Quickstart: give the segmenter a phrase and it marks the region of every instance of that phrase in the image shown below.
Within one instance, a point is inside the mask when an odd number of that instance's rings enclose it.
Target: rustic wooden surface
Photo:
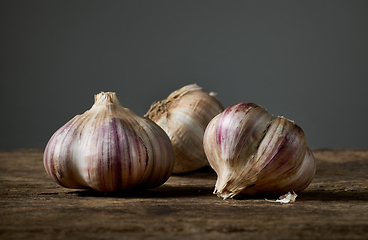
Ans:
[[[217,175],[209,168],[189,174],[172,176],[165,184],[158,188],[141,192],[125,192],[108,194],[85,190],[67,189],[58,186],[48,177],[43,167],[42,150],[0,151],[0,239],[127,239],[271,239],[368,239],[368,149],[350,149],[330,150],[314,150],[314,154],[317,159],[317,173],[311,185],[299,195],[294,203],[284,204],[267,202],[261,197],[242,199],[221,200],[212,193]]]

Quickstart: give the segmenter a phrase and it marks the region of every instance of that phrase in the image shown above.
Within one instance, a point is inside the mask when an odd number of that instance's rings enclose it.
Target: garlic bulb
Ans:
[[[90,188],[100,191],[116,191],[135,187],[152,188],[163,184],[171,175],[174,164],[174,153],[170,140],[162,129],[149,119],[140,117],[120,104],[115,93],[111,92],[102,92],[95,96],[95,102],[91,109],[81,115],[77,115],[53,134],[44,151],[44,166],[48,174],[55,182],[64,187],[71,188]]]
[[[167,99],[153,103],[146,115],[160,126],[168,135],[172,143],[175,154],[175,164],[173,173],[183,173],[193,171],[208,165],[208,162],[205,155],[203,147],[203,137],[205,129],[207,125],[213,117],[222,112],[224,108],[220,102],[210,94],[206,92],[200,87],[195,84],[191,84],[173,92],[169,95]]]
[[[206,129],[204,137],[204,149],[211,167],[215,170],[218,176],[214,193],[224,199],[233,197],[237,195],[272,194],[284,194],[291,191],[300,192],[308,186],[314,177],[316,168],[315,160],[312,153],[307,147],[305,134],[302,129],[291,121],[283,117],[273,117],[261,106],[251,103],[239,103],[231,106],[211,120]]]

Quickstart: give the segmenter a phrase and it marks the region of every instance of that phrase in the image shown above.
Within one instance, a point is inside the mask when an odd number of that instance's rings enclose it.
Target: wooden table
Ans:
[[[311,185],[299,195],[294,203],[284,204],[267,202],[261,197],[256,198],[223,200],[212,194],[217,175],[209,167],[190,174],[171,176],[165,184],[155,189],[138,192],[124,192],[108,194],[87,190],[67,189],[58,186],[49,178],[44,169],[42,160],[43,150],[32,150],[0,151],[0,239],[90,239],[184,239],[281,239],[368,239],[368,149],[313,150],[317,162],[317,173]]]

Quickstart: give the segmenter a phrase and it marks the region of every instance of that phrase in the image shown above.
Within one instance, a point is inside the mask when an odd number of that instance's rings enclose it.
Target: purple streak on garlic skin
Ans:
[[[253,168],[255,172],[250,173],[254,176],[257,176],[257,180],[251,183],[252,187],[242,189],[241,194],[251,195],[256,193],[281,194],[290,191],[290,188],[296,180],[293,177],[302,163],[306,149],[306,143],[304,134],[300,128],[284,118],[276,118],[272,123],[267,133],[266,136],[260,144],[257,154],[261,151],[266,148],[266,151],[255,160],[262,165],[254,165]],[[268,141],[268,136],[267,135],[272,136],[271,141]],[[292,191],[300,191],[296,188],[293,188]]]
[[[222,141],[225,137],[222,135],[226,135],[229,129],[227,128],[226,127],[230,127],[229,125],[231,124],[227,123],[226,122],[226,121],[230,121],[235,114],[239,111],[246,111],[250,108],[252,108],[256,106],[255,104],[249,103],[242,103],[240,104],[234,104],[231,106],[225,109],[218,119],[218,122],[216,130],[216,136],[217,142],[220,146],[222,142]]]
[[[165,148],[163,144],[150,138],[149,135],[154,134],[160,138],[170,143],[171,146],[170,140],[166,133],[156,124],[151,120],[147,118],[143,118],[142,121],[139,121],[140,126],[146,131],[140,136],[145,144],[146,148],[148,148],[152,150],[150,155],[147,151],[147,165],[145,173],[140,182],[139,185],[143,186],[147,188],[153,188],[159,186],[165,182],[170,176],[173,170],[174,166],[174,161],[170,161],[174,159],[174,153],[171,148]],[[157,174],[151,174],[153,173],[160,173],[160,177],[157,176]],[[157,159],[156,161],[152,161],[152,159]]]
[[[219,117],[216,124],[216,137],[218,146],[221,150],[222,158],[226,161],[229,159],[238,159],[234,164],[244,161],[251,155],[255,147],[257,147],[258,143],[263,137],[264,133],[268,126],[272,116],[267,113],[266,110],[252,103],[243,103],[239,104],[235,104],[226,109]],[[232,164],[231,160],[228,164]]]
[[[137,178],[143,176],[143,171],[136,170],[146,168],[140,164],[147,160],[143,159],[146,155],[144,146],[142,142],[137,140],[137,136],[131,129],[131,127],[126,127],[126,124],[122,124],[120,120],[115,118],[106,119],[106,120],[99,129],[96,130],[97,135],[94,142],[91,142],[91,148],[96,148],[97,152],[96,157],[96,167],[89,170],[90,184],[92,188],[101,191],[113,191],[116,189],[126,189],[131,187],[137,180]],[[138,153],[135,155],[132,153]],[[95,161],[92,158],[91,161]]]
[[[60,185],[65,187],[76,188],[81,188],[84,186],[78,183],[75,179],[74,175],[72,174],[73,170],[72,157],[71,150],[73,142],[73,137],[77,135],[77,132],[75,128],[77,118],[73,118],[56,132],[53,135],[49,141],[45,149],[44,158],[45,168],[48,174]],[[62,151],[66,153],[64,157],[60,157]]]

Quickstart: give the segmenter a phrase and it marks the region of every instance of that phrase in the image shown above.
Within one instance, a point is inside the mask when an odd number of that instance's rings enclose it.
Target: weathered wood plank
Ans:
[[[58,186],[48,177],[43,167],[42,150],[0,151],[0,239],[169,239],[245,239],[368,239],[368,149],[349,149],[327,150],[313,150],[317,161],[317,173],[311,185],[298,196],[295,203],[285,204],[267,202],[261,197],[242,199],[223,200],[212,194],[217,175],[209,168],[189,174],[172,176],[164,185],[155,189],[138,192],[125,192],[109,194],[86,190],[67,189]]]

